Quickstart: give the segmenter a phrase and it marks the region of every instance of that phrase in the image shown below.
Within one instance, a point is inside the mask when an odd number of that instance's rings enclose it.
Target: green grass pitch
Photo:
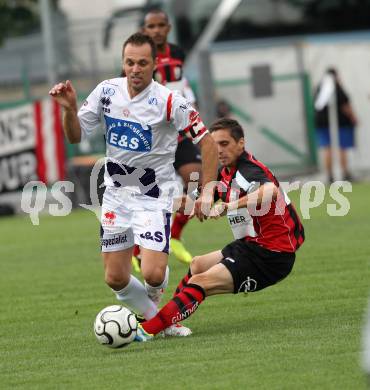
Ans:
[[[369,263],[370,211],[369,202],[370,184],[357,184],[350,195],[351,209],[347,217],[328,217],[325,204],[311,211],[311,219],[303,221],[306,231],[306,242],[299,251],[293,273],[284,281],[266,290],[246,296],[225,295],[208,298],[186,323],[195,333],[189,338],[158,339],[146,344],[133,343],[127,349],[113,350],[100,346],[93,335],[92,326],[96,313],[104,307],[116,303],[114,296],[104,282],[98,244],[98,222],[90,212],[77,211],[66,217],[42,217],[40,226],[33,226],[27,217],[0,218],[0,389],[9,389],[170,389],[365,389],[365,381],[359,364],[363,313],[370,290]],[[223,247],[232,238],[225,220],[202,223],[193,220],[185,231],[185,242],[194,255]],[[165,296],[167,300],[178,281],[186,271],[186,267],[171,257],[170,285]],[[297,206],[299,197],[292,194]]]

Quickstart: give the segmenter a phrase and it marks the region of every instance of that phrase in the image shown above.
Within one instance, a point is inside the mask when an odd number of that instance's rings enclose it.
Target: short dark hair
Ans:
[[[134,46],[142,46],[148,43],[151,47],[152,56],[153,60],[155,60],[157,56],[157,51],[156,46],[154,42],[149,36],[139,32],[133,34],[124,42],[122,50],[122,59],[124,56],[124,52],[127,45],[130,44]]]
[[[158,15],[159,14],[163,14],[167,23],[169,23],[169,17],[167,13],[163,10],[159,8],[149,8],[145,13],[142,22],[142,26],[145,26],[145,21],[146,17],[150,14],[154,14]]]
[[[244,133],[243,129],[239,123],[239,122],[233,119],[227,118],[221,118],[212,123],[209,129],[210,133],[223,129],[229,130],[229,132],[232,138],[237,142],[242,138],[244,138]]]

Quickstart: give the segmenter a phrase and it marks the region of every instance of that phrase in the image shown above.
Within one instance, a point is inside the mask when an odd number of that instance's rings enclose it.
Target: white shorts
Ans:
[[[139,245],[147,249],[163,252],[168,254],[169,250],[169,245],[171,225],[171,214],[167,210],[139,209],[132,203],[136,200],[124,199],[120,196],[121,192],[113,188],[107,187],[104,194],[102,206],[101,223],[101,248],[102,252],[111,252],[123,250],[131,247],[135,244]]]

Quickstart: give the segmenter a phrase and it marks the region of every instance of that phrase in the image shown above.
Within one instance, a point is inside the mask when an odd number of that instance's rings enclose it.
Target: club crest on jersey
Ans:
[[[113,96],[115,93],[115,89],[110,87],[103,87],[103,94],[109,96]]]
[[[158,101],[156,97],[149,97],[148,102],[149,105],[158,105]]]
[[[107,128],[107,135],[106,139],[108,144],[121,149],[137,152],[146,152],[151,150],[152,146],[152,128],[148,125],[146,129],[142,124],[124,119],[118,119],[105,116],[105,120]]]

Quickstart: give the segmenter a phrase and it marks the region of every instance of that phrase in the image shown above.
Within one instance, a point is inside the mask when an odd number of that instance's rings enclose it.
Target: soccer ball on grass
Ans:
[[[100,311],[96,317],[94,324],[94,332],[97,339],[100,344],[105,345],[111,348],[118,348],[125,347],[133,341],[136,335],[137,327],[137,321],[135,315],[128,309],[122,306],[117,305],[113,305],[107,307]]]

